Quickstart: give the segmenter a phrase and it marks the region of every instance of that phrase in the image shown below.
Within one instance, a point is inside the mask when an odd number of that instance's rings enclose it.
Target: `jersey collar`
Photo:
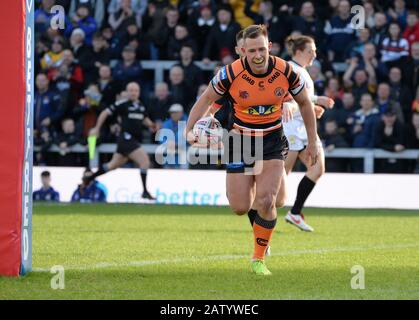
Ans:
[[[253,73],[248,63],[247,58],[244,58],[244,66],[247,72],[248,72],[254,77],[259,78],[263,78],[268,76],[272,71],[274,67],[273,57],[269,56],[269,60],[268,69],[266,73],[262,74],[257,74]]]

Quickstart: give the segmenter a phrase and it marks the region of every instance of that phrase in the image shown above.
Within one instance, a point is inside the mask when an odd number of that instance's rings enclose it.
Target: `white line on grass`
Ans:
[[[101,262],[96,264],[84,266],[64,266],[66,270],[73,270],[78,271],[118,267],[138,267],[152,265],[157,265],[168,264],[196,262],[213,261],[235,260],[240,259],[250,258],[250,255],[217,255],[213,256],[205,256],[186,258],[179,258],[155,260],[151,260],[133,261],[124,263]],[[317,254],[326,254],[340,252],[355,252],[379,250],[404,249],[415,248],[419,248],[419,243],[410,243],[412,244],[389,245],[384,245],[369,247],[349,247],[327,248],[285,251],[271,254],[271,256],[287,256],[294,255]],[[33,272],[50,272],[50,269],[46,268],[33,268]]]

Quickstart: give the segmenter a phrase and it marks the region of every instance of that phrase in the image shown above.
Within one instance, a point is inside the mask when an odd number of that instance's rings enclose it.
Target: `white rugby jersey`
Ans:
[[[296,62],[292,60],[289,61],[290,65],[291,64],[294,71],[299,74],[300,78],[304,79],[306,89],[308,90],[308,95],[310,99],[315,95],[314,90],[314,83],[306,68],[303,67]],[[295,108],[294,110],[293,108],[293,119],[303,120],[299,108]]]

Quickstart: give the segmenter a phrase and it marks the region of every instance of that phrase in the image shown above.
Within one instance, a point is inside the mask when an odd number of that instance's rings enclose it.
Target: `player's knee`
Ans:
[[[250,206],[242,205],[243,204],[240,204],[236,205],[231,205],[232,210],[235,214],[240,216],[248,213],[250,209]]]
[[[272,210],[275,206],[275,198],[273,194],[266,193],[268,194],[262,194],[256,197],[256,202],[258,210],[259,210],[262,212],[268,212]]]
[[[285,206],[285,198],[283,197],[277,197],[276,202],[275,204],[276,208],[281,208]]]

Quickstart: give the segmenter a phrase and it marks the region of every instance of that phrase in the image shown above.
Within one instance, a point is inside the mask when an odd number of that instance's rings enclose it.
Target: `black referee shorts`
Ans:
[[[231,132],[229,137],[228,150],[228,159],[226,159],[227,164],[226,165],[227,173],[243,173],[247,169],[252,168],[257,160],[270,160],[274,159],[285,160],[287,156],[289,148],[288,142],[281,126],[281,128],[265,135],[260,137],[245,137],[240,134]],[[241,147],[237,147],[239,143]]]
[[[119,136],[117,142],[117,148],[116,152],[125,156],[127,156],[136,149],[141,148],[141,143],[130,134],[126,132],[122,132]]]

